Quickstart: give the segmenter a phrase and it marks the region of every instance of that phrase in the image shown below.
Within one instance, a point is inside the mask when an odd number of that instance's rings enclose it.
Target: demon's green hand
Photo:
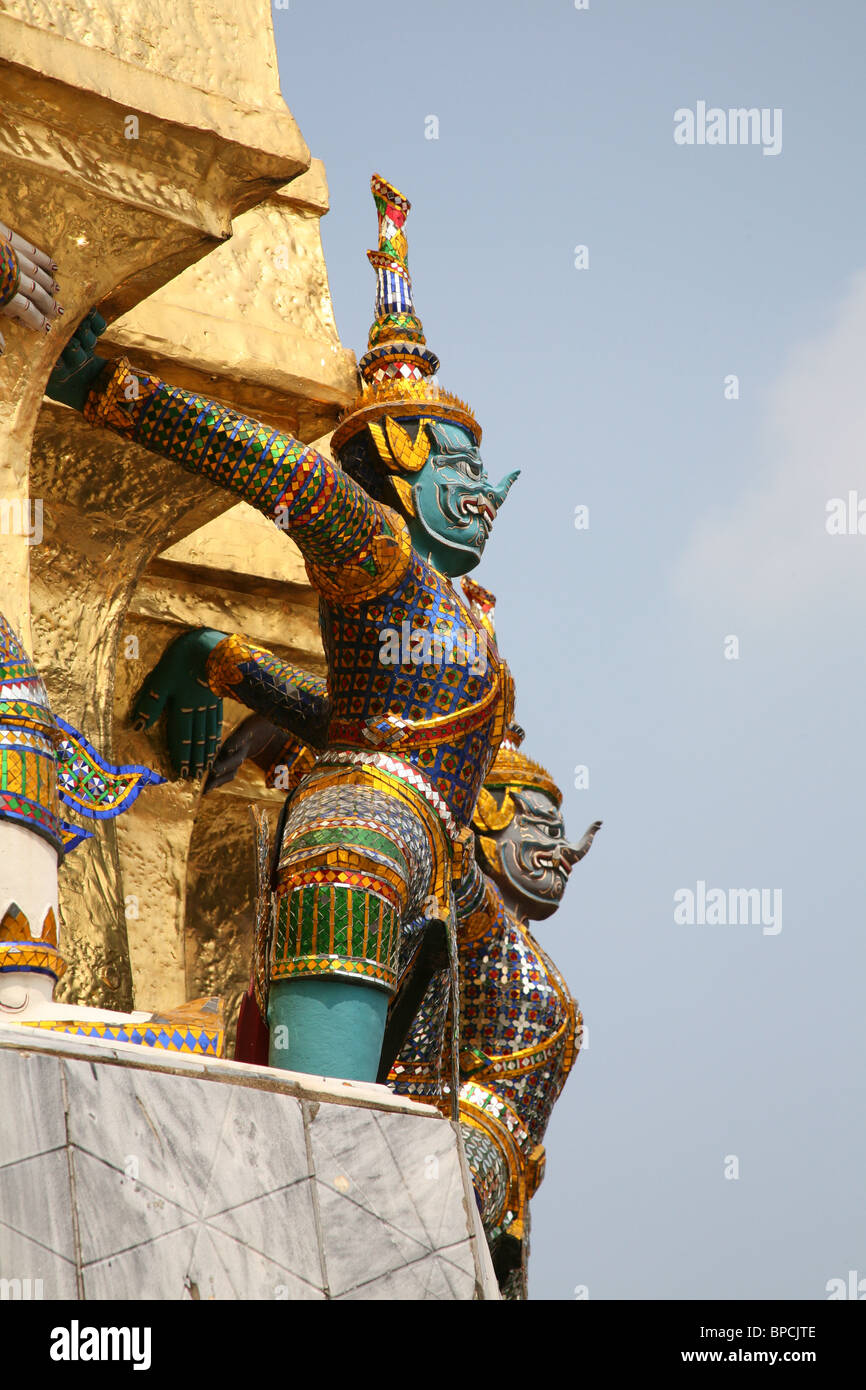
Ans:
[[[133,722],[136,729],[150,729],[164,712],[166,716],[166,735],[171,763],[176,777],[197,778],[210,770],[221,738],[223,712],[222,701],[209,687],[206,675],[207,659],[214,648],[226,635],[211,629],[202,628],[187,632],[170,644],[156,665],[147,676],[133,709]]]
[[[80,412],[83,411],[85,400],[95,380],[106,366],[106,361],[95,355],[93,350],[97,344],[98,338],[106,329],[106,321],[95,311],[91,311],[84,319],[60,356],[45,388],[46,394],[52,399],[72,407]]]

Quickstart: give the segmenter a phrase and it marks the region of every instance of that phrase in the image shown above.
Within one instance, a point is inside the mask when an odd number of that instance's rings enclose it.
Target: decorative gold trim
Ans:
[[[29,942],[3,943],[0,947],[0,970],[11,967],[21,971],[34,970],[47,970],[59,980],[67,968],[67,964],[56,948],[35,939]]]
[[[50,945],[56,948],[58,947],[58,930],[55,915],[52,907],[49,907],[43,922],[41,939],[43,943]]]
[[[532,1151],[527,1160],[525,1173],[527,1192],[527,1196],[530,1200],[537,1191],[544,1176],[546,1164],[546,1154],[544,1146],[539,1143]]]
[[[482,430],[466,401],[426,380],[411,380],[399,379],[365,387],[344,415],[333,434],[331,442],[332,450],[338,452],[344,444],[372,422],[395,416],[413,417],[423,415],[459,424],[468,429],[478,446],[481,442]]]
[[[120,357],[113,365],[106,368],[89,392],[85,400],[83,411],[84,418],[92,425],[129,431],[133,423],[122,404],[122,388],[128,377],[133,374],[131,364],[126,357]]]
[[[441,820],[424,795],[408,781],[371,764],[331,764],[318,762],[310,779],[300,786],[295,795],[300,801],[308,794],[333,786],[376,786],[403,801],[419,816],[428,836],[433,867],[428,893],[440,900],[446,913],[450,911],[455,854],[461,853],[448,835]]]
[[[490,869],[494,872],[501,874],[503,873],[503,867],[499,850],[496,840],[490,836],[480,835],[478,838],[483,853]]]
[[[29,920],[17,903],[12,901],[0,920],[0,942],[16,942],[32,940]],[[56,940],[49,944],[56,945]]]
[[[513,1134],[503,1121],[489,1112],[478,1107],[461,1095],[459,1106],[461,1122],[486,1134],[497,1146],[504,1156],[509,1176],[509,1189],[497,1225],[501,1222],[507,1212],[512,1212],[513,1218],[507,1227],[508,1233],[518,1239],[522,1238],[525,1226],[525,1216],[529,1195],[526,1178],[526,1169],[532,1155],[524,1156]],[[478,1090],[487,1090],[474,1082],[466,1083]],[[504,1110],[511,1109],[503,1102]]]
[[[403,471],[414,472],[420,471],[426,462],[430,452],[431,444],[430,437],[425,426],[431,422],[422,417],[418,422],[416,434],[414,442],[407,430],[391,417],[385,417],[385,430],[390,449],[398,467]]]
[[[416,517],[416,511],[414,502],[412,485],[406,480],[395,475],[390,480],[396,491],[400,501],[409,517]]]
[[[493,832],[498,832],[510,825],[516,813],[516,807],[507,789],[501,806],[497,806],[495,798],[485,785],[479,792],[474,819],[474,823],[478,829]]]
[[[241,635],[235,633],[226,637],[216,644],[209,654],[205,666],[205,677],[212,692],[221,698],[232,697],[232,687],[242,682],[242,674],[239,668],[240,662],[250,660],[252,655],[251,647]]]
[[[515,748],[505,745],[500,747],[485,780],[485,784],[487,788],[510,787],[526,787],[544,792],[552,798],[557,806],[561,806],[562,793],[550,774],[546,769]]]

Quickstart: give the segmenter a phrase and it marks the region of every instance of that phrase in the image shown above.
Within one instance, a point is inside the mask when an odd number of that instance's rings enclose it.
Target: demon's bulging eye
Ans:
[[[458,455],[449,457],[445,462],[467,477],[477,481],[483,476],[483,465],[480,460],[467,455]]]
[[[564,828],[561,821],[553,821],[537,816],[527,816],[528,828],[533,832],[538,833],[542,833],[550,838],[556,839],[561,838]]]

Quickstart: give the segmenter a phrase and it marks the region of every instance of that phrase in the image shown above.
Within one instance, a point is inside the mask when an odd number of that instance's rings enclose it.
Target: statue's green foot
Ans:
[[[384,990],[342,978],[331,977],[272,981],[268,1009],[270,1034],[269,1063],[272,1067],[322,1076],[376,1082],[390,996]]]

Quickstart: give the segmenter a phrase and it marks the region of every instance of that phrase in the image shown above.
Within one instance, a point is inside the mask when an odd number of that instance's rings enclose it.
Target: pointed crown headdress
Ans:
[[[545,768],[527,756],[521,749],[524,733],[520,726],[512,723],[508,728],[479,794],[473,819],[473,827],[480,833],[494,833],[506,828],[514,818],[516,807],[511,796],[511,791],[523,788],[540,791],[549,796],[559,809],[562,802],[561,791]],[[505,792],[499,805],[493,792]]]
[[[378,249],[366,254],[377,275],[375,317],[368,336],[368,349],[359,362],[362,391],[341,419],[331,439],[336,456],[347,443],[369,429],[380,460],[390,472],[415,472],[424,464],[431,444],[423,427],[413,437],[397,421],[408,417],[431,423],[443,421],[462,425],[479,445],[482,431],[467,403],[441,388],[435,378],[440,361],[428,346],[413,301],[405,223],[411,205],[405,196],[378,175],[372,176],[371,187],[378,214]]]

